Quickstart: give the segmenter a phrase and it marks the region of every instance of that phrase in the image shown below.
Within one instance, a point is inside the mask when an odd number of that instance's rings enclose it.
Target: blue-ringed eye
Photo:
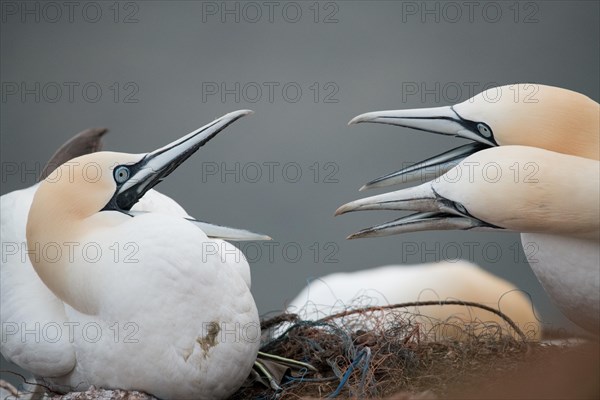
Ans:
[[[466,209],[463,205],[459,203],[455,203],[455,208],[460,212],[464,214],[468,214],[467,210]]]
[[[486,138],[490,138],[492,136],[492,132],[490,128],[485,124],[481,123],[477,123],[477,128],[480,134]]]
[[[118,166],[114,171],[114,178],[116,182],[120,184],[123,183],[128,180],[130,176],[130,172],[128,167],[124,166]]]

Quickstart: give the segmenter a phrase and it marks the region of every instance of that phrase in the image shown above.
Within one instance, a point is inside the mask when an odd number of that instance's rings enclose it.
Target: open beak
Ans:
[[[350,212],[368,210],[391,210],[416,211],[416,213],[382,224],[362,230],[349,236],[348,239],[371,237],[379,237],[411,232],[434,230],[490,230],[503,229],[471,216],[462,205],[451,201],[438,194],[433,188],[431,182],[426,183],[418,186],[357,200],[346,204],[337,209],[335,216]]]
[[[360,190],[388,186],[400,183],[406,183],[421,179],[425,176],[434,178],[442,175],[468,156],[480,150],[498,145],[493,136],[491,128],[484,123],[472,121],[461,117],[452,106],[406,110],[393,110],[372,112],[359,115],[350,121],[349,125],[361,123],[379,123],[404,127],[422,131],[465,138],[475,141],[473,143],[456,148],[390,174],[383,176],[365,184]]]
[[[115,193],[103,210],[115,210],[134,216],[139,213],[129,211],[133,206],[148,191],[164,179],[200,148],[231,124],[242,117],[254,113],[250,110],[238,110],[225,115],[165,146],[146,154],[139,162],[126,166],[129,178],[117,186]],[[246,230],[225,227],[204,222],[189,218],[190,221],[198,225],[209,237],[220,238],[226,240],[269,240],[268,235],[256,234]]]
[[[407,183],[419,180],[434,179],[444,174],[457,165],[463,160],[469,156],[490,146],[478,142],[474,142],[453,149],[392,173],[382,176],[371,181],[362,186],[359,190],[362,191],[367,189],[384,187],[403,183]]]
[[[448,213],[434,212],[426,212],[424,213],[416,213],[382,224],[369,228],[364,229],[348,236],[347,239],[354,239],[372,237],[381,237],[412,232],[438,230],[491,230],[498,229],[478,219],[467,216],[460,216]]]

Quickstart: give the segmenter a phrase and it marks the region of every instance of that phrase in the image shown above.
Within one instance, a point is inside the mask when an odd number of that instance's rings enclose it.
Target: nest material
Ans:
[[[382,307],[369,307],[350,310],[315,321],[303,321],[290,314],[282,314],[263,321],[264,341],[262,351],[312,364],[320,371],[316,374],[306,372],[298,377],[290,377],[282,383],[283,391],[279,393],[254,385],[242,387],[232,399],[255,399],[346,398],[433,399],[456,395],[457,388],[468,387],[482,378],[516,370],[523,363],[547,352],[549,347],[560,348],[527,341],[527,334],[520,331],[507,316],[497,312],[517,334],[506,336],[506,327],[480,321],[439,321],[425,332],[419,321],[424,317],[403,311],[414,303]],[[449,329],[459,333],[454,341],[446,334],[439,334]],[[464,305],[472,307],[481,305],[470,303]]]

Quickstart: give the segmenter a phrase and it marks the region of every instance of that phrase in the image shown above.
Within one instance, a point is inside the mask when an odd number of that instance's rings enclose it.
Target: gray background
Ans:
[[[465,242],[479,242],[471,260],[529,292],[546,323],[554,327],[569,326],[547,298],[521,254],[517,233],[427,232],[372,240],[344,241],[346,234],[397,217],[398,213],[360,213],[333,219],[333,212],[340,204],[364,196],[356,190],[370,179],[463,143],[462,140],[380,125],[345,126],[357,114],[374,110],[445,105],[471,97],[466,82],[472,82],[477,93],[486,85],[533,82],[569,88],[599,100],[599,2],[545,1],[519,3],[509,2],[478,2],[471,17],[464,3],[429,2],[425,5],[435,13],[422,15],[423,2],[345,1],[319,3],[318,20],[315,24],[314,2],[277,3],[270,23],[266,2],[256,2],[244,9],[244,3],[151,1],[120,5],[116,23],[113,2],[98,2],[90,6],[77,2],[71,22],[64,6],[61,17],[38,1],[27,4],[39,14],[21,16],[22,2],[13,16],[14,2],[3,2],[1,34],[1,79],[3,86],[0,125],[1,134],[2,194],[33,184],[35,174],[6,176],[6,165],[40,169],[59,145],[84,127],[110,127],[105,149],[136,153],[153,150],[229,111],[252,108],[257,114],[242,119],[209,144],[158,187],[198,218],[269,234],[277,241],[272,259],[263,243],[244,248],[256,262],[252,263],[254,297],[262,314],[279,310],[298,293],[309,278],[339,271],[349,271],[395,263],[414,264],[437,259],[427,250],[408,257],[401,252],[406,243],[441,247],[443,256],[454,258],[457,243],[463,258],[469,257]],[[202,95],[207,82],[225,83],[229,87],[250,85],[237,103],[235,96]],[[247,168],[238,183],[233,175],[202,177],[202,170],[224,162],[227,168]],[[407,95],[405,86],[415,84],[435,89],[439,84],[438,96]],[[6,90],[22,83],[33,88],[40,82],[39,101],[33,95],[9,94]],[[286,83],[296,83],[303,91],[298,102],[287,101],[281,90]],[[92,88],[85,98],[82,87],[90,82],[101,87],[103,93],[95,103]],[[240,10],[239,23],[233,15],[207,14],[214,7]],[[502,249],[502,257],[486,256],[481,248],[490,244]],[[253,82],[263,87],[262,97],[251,103]],[[271,103],[264,82],[278,82]],[[271,183],[265,162],[279,162]],[[73,101],[69,100],[65,82],[76,82]],[[135,103],[125,102],[124,97],[136,87]],[[262,177],[255,183],[255,163],[262,164]],[[116,82],[121,94],[117,102],[110,87]],[[295,167],[300,166],[302,178],[294,184]],[[334,104],[323,100],[335,87]],[[316,81],[320,91],[316,102],[311,87]],[[298,8],[303,12],[297,23],[290,22]],[[56,100],[55,84],[63,87],[63,94]],[[320,171],[316,184],[312,165],[317,163]],[[325,182],[325,175],[331,171],[336,182]],[[284,176],[282,165],[294,163]],[[255,23],[256,5],[263,14]],[[122,21],[129,12],[136,21]],[[314,242],[321,249],[315,261]],[[93,23],[98,7],[103,15]],[[294,261],[298,247],[303,253]],[[263,251],[257,258],[256,245]]]

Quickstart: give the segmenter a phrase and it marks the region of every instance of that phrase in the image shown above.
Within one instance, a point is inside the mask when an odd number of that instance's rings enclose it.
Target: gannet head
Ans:
[[[418,212],[387,223],[363,230],[350,236],[350,238],[383,236],[414,231],[459,229],[464,230],[507,230],[521,232],[535,232],[552,233],[585,237],[594,237],[598,236],[600,213],[598,205],[599,191],[599,170],[597,161],[524,146],[503,146],[482,150],[470,156],[439,178],[421,185],[351,202],[338,208],[336,215],[359,210],[409,210]]]
[[[111,152],[98,152],[74,158],[58,167],[41,182],[34,196],[28,217],[26,233],[29,252],[41,251],[41,245],[52,242],[62,246],[84,235],[91,229],[110,227],[123,222],[136,215],[130,210],[149,190],[165,178],[209,140],[236,120],[252,112],[248,110],[241,110],[226,115],[157,150],[148,153],[134,154]],[[44,257],[30,256],[33,266],[47,286],[66,302],[67,288],[60,281],[61,270],[69,267],[68,256],[69,250],[64,248],[61,253],[65,256],[53,263],[45,262]],[[236,233],[234,228],[219,227],[190,219],[218,232],[225,230]],[[241,235],[252,235],[251,231],[241,231]]]
[[[121,201],[124,207],[118,207],[118,201],[125,192],[124,187],[128,180],[133,179],[131,171],[137,166],[141,165],[146,154],[132,154],[113,152],[96,152],[71,159],[58,167],[41,182],[34,198],[28,220],[28,233],[37,226],[38,217],[47,218],[50,211],[60,215],[68,221],[72,219],[82,220],[105,210],[124,211],[130,209],[125,202]]]
[[[37,211],[44,208],[49,209],[48,204],[53,206],[52,211],[73,215],[79,218],[86,218],[101,211],[118,211],[127,213],[145,193],[165,178],[203,145],[236,120],[252,112],[248,110],[241,110],[226,115],[157,150],[142,154],[133,154],[110,152],[99,152],[78,157],[63,164],[42,181],[33,203],[28,225],[34,225]]]
[[[406,176],[424,168],[438,167],[441,173],[445,172],[469,155],[486,148],[501,145],[524,145],[597,160],[600,159],[599,140],[600,121],[599,117],[600,105],[586,96],[576,92],[556,87],[536,84],[515,84],[488,89],[461,103],[452,106],[407,110],[396,110],[372,112],[360,115],[351,120],[349,124],[368,122],[395,125],[433,133],[456,136],[472,140],[476,143],[457,148],[416,165],[382,177],[368,183],[364,188],[385,186],[408,181]]]

